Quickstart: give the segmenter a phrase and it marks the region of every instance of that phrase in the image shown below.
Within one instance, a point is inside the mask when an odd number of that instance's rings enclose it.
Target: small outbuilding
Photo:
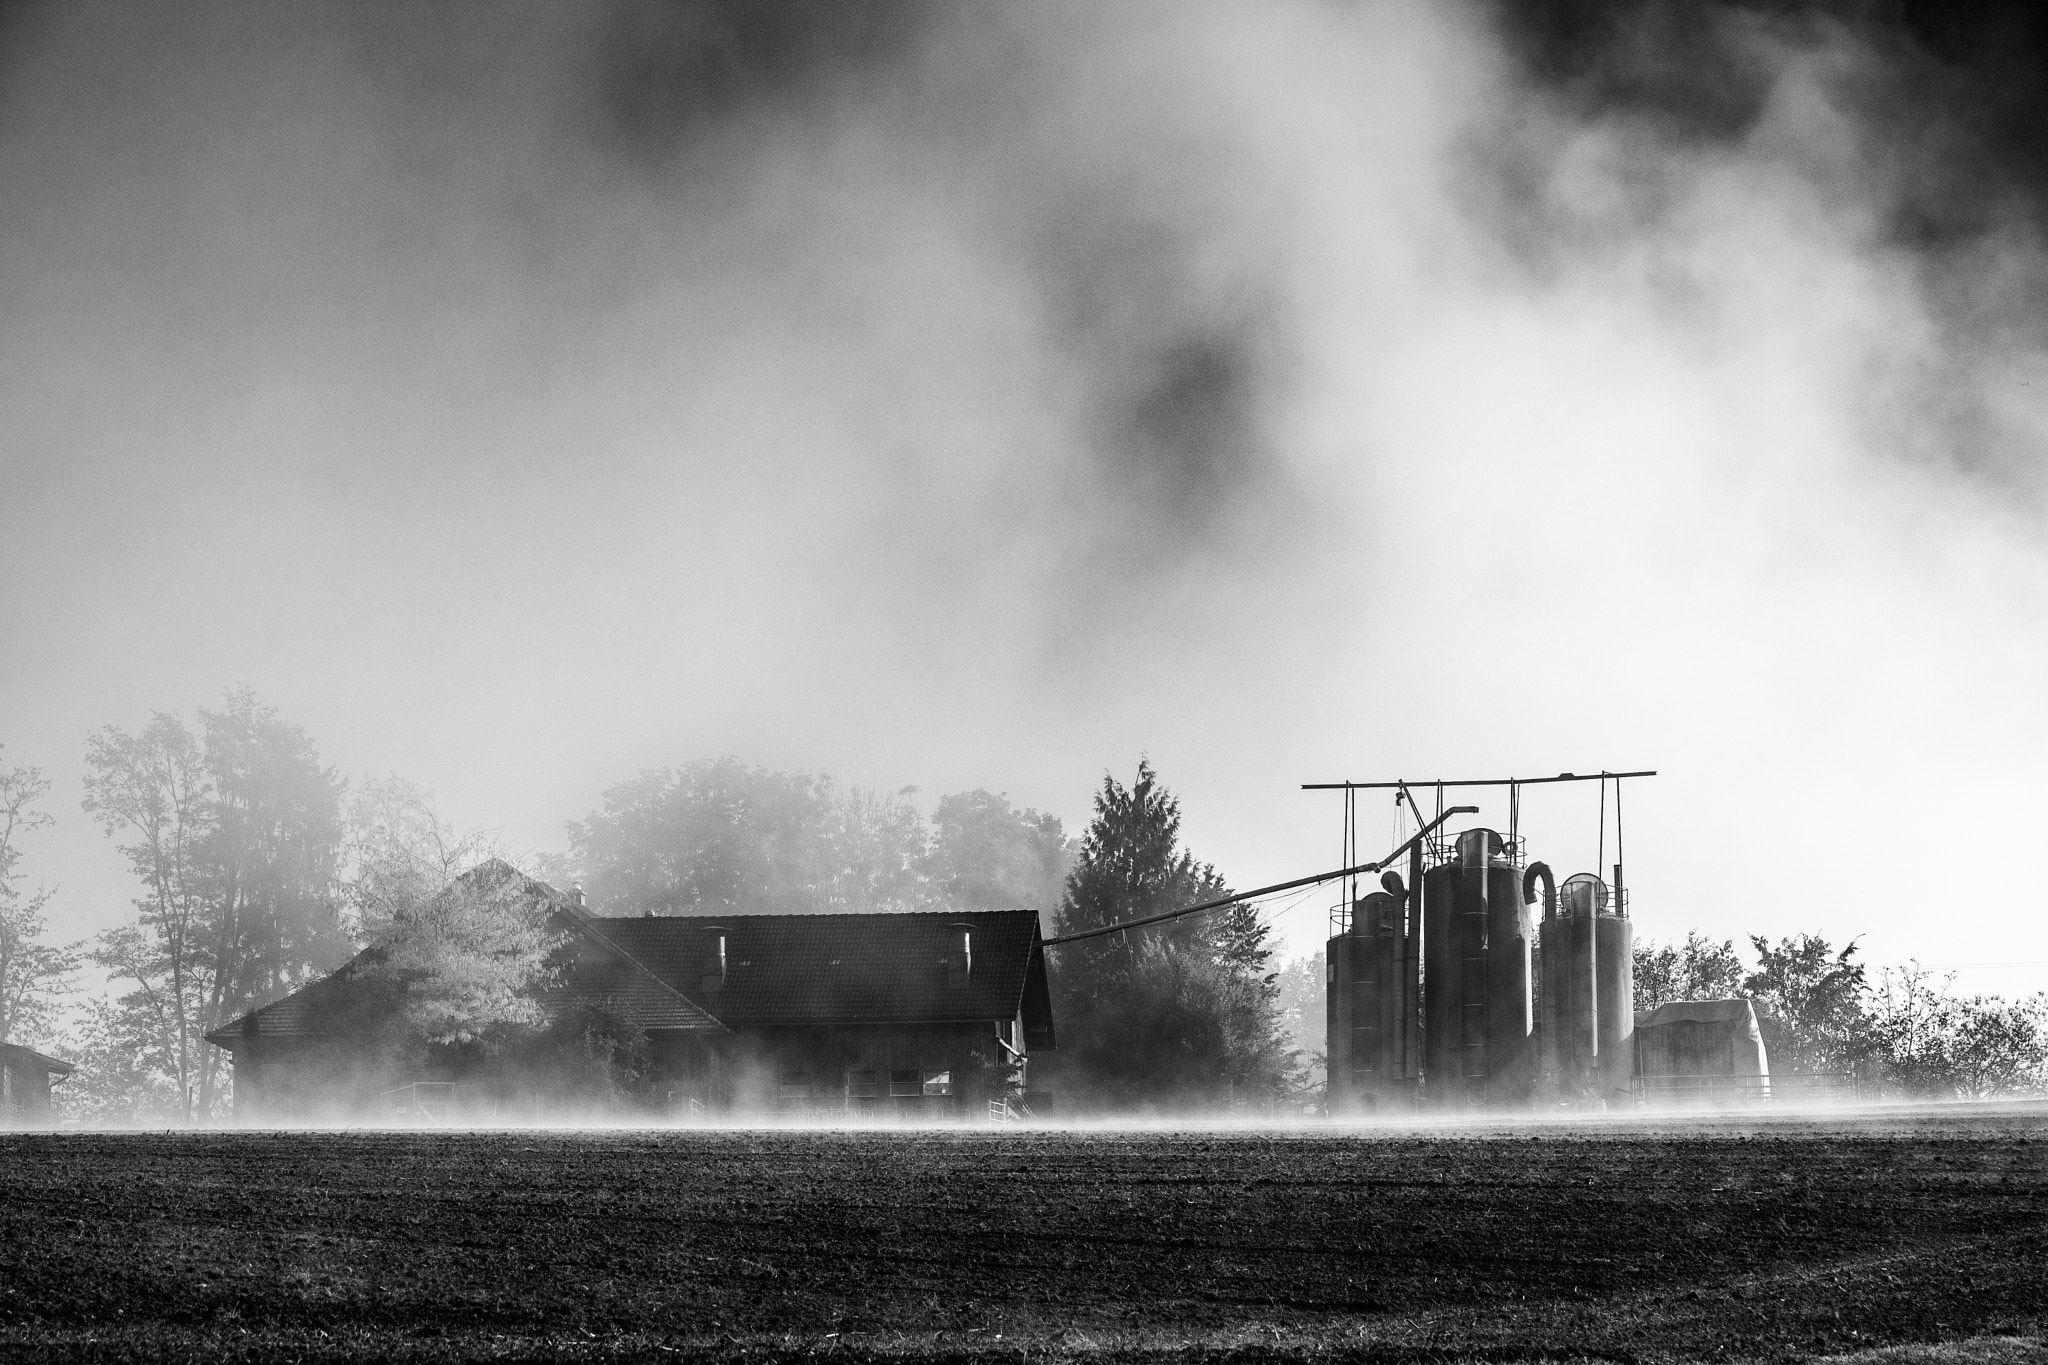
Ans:
[[[1770,1097],[1768,1058],[1755,1011],[1748,998],[1670,1002],[1635,1018],[1635,1076],[1647,1101],[1698,1099]]]
[[[0,1128],[47,1128],[54,1125],[52,1086],[72,1074],[72,1064],[19,1045],[0,1043]]]

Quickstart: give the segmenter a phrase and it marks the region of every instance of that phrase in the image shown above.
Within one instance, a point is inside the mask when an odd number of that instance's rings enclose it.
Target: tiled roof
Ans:
[[[592,918],[590,922],[637,960],[699,1001],[729,1027],[892,1021],[953,1021],[1007,1019],[1024,1012],[1036,1046],[1050,1046],[1050,1017],[1037,915],[1027,910],[957,913],[829,914]],[[958,984],[957,948],[964,928],[971,959],[964,984]],[[717,942],[721,930],[726,940],[723,982],[719,981]]]
[[[571,943],[575,954],[559,983],[545,994],[549,1002],[608,1000],[621,1007],[643,1029],[721,1029],[720,1021],[624,950],[605,933],[602,924],[567,909],[563,914],[579,931]]]
[[[571,961],[545,998],[555,1002],[606,999],[619,1003],[643,1029],[714,1029],[875,1022],[951,1022],[1005,1020],[1023,1014],[1027,1046],[1043,1049],[1054,1045],[1049,997],[1037,915],[1029,910],[946,913],[819,914],[605,918],[587,915],[552,888],[494,862],[466,873],[464,881],[488,884],[519,876],[523,893],[543,898],[570,939]],[[348,981],[382,960],[374,945],[337,971],[206,1035],[227,1048],[251,1038],[317,1037]],[[726,938],[723,973],[718,962],[719,934]],[[964,930],[969,960],[959,960]]]
[[[466,873],[462,880],[490,886],[512,876],[522,882],[521,892],[550,906],[554,923],[569,939],[562,977],[542,997],[551,1004],[606,999],[620,1006],[643,1029],[720,1030],[719,1021],[623,951],[554,888],[521,875],[502,863],[492,862]],[[337,970],[206,1035],[208,1040],[230,1048],[249,1038],[307,1038],[319,1036],[346,983],[383,960],[382,950],[374,945]]]
[[[230,1047],[240,1040],[255,1037],[314,1037],[323,1031],[314,1023],[337,1004],[344,985],[384,958],[382,952],[375,947],[365,950],[328,976],[310,983],[205,1035],[208,1041]]]

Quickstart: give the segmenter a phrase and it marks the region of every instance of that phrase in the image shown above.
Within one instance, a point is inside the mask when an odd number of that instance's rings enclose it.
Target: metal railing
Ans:
[[[380,1101],[387,1116],[409,1122],[445,1125],[455,1121],[457,1101],[457,1085],[452,1082],[419,1081],[381,1092]]]
[[[1728,1099],[1778,1102],[1827,1101],[1854,1101],[1860,1098],[1860,1086],[1853,1072],[1830,1072],[1822,1073],[1791,1073],[1773,1076],[1674,1074],[1633,1077],[1631,1091],[1643,1102]]]

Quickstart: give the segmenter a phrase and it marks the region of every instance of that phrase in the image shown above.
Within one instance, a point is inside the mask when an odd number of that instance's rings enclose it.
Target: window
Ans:
[[[915,1097],[923,1094],[923,1073],[914,1070],[894,1070],[890,1072],[889,1093],[890,1097]]]
[[[929,1096],[948,1096],[953,1094],[953,1087],[949,1070],[947,1071],[927,1071],[923,1073],[923,1094]]]
[[[798,1071],[784,1071],[782,1075],[778,1093],[780,1098],[786,1100],[794,1100],[809,1099],[811,1091],[810,1079],[805,1073]]]
[[[845,1086],[847,1096],[851,1098],[871,1098],[879,1095],[878,1074],[873,1070],[850,1070],[845,1073]]]

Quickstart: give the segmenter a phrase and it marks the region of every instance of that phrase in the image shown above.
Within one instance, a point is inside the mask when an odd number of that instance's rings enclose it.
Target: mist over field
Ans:
[[[0,228],[0,743],[59,782],[23,867],[53,884],[52,933],[79,938],[122,920],[135,887],[79,804],[82,737],[250,684],[351,776],[400,770],[439,792],[453,816],[541,852],[634,771],[720,756],[929,795],[985,786],[1081,827],[1094,785],[1147,753],[1184,803],[1188,843],[1241,887],[1335,866],[1338,806],[1298,782],[1659,768],[1629,791],[1629,864],[1640,933],[1862,935],[1870,960],[2007,964],[1963,980],[2012,993],[2048,983],[2048,918],[1989,850],[2025,845],[2048,820],[2041,782],[2048,661],[2040,97],[2019,9],[1816,5],[630,4],[439,8],[77,4],[11,7],[0,22]],[[1593,866],[1591,794],[1526,803],[1530,849],[1565,873]],[[1324,903],[1305,899],[1281,923],[1295,952],[1320,941]],[[1372,808],[1360,837],[1375,852],[1392,810]]]

